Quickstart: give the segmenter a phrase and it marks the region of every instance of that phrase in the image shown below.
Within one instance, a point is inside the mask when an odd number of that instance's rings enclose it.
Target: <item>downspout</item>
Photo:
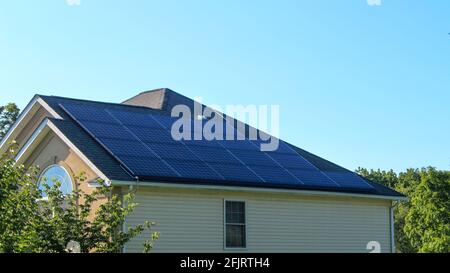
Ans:
[[[136,193],[138,189],[139,185],[139,177],[137,176],[135,176],[136,183],[133,185],[134,184],[129,185],[129,193],[133,192]],[[126,224],[126,219],[125,219],[122,225],[122,232],[126,232],[127,227]],[[122,253],[126,253],[126,243],[122,248]],[[124,195],[122,192],[122,203],[123,207],[125,204]]]
[[[393,201],[391,206],[390,207],[390,233],[391,249],[391,253],[396,253],[395,237],[394,216],[394,208],[398,205],[399,201]]]

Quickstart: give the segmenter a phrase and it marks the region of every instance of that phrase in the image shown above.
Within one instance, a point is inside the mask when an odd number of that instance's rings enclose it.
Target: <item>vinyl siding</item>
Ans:
[[[365,247],[369,241],[378,241],[381,245],[382,252],[390,252],[390,234],[389,201],[351,198],[312,197],[284,194],[250,193],[204,190],[171,190],[140,188],[136,194],[136,202],[139,204],[134,213],[127,218],[124,228],[140,224],[148,220],[158,222],[154,229],[160,232],[160,238],[155,244],[154,252],[218,252],[229,251],[224,249],[224,232],[223,205],[224,199],[246,201],[247,231],[247,248],[244,252],[368,252]],[[124,252],[142,252],[142,241],[149,236],[148,232],[134,239],[126,245]]]

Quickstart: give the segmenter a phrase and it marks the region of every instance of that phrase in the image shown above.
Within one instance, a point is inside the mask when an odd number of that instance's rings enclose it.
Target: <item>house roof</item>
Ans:
[[[86,157],[102,171],[110,180],[123,181],[129,181],[135,179],[134,175],[118,155],[113,152],[98,138],[66,109],[69,105],[77,105],[94,109],[108,109],[108,111],[119,111],[129,113],[142,113],[150,115],[165,116],[169,116],[172,106],[179,104],[184,104],[193,107],[194,101],[179,94],[169,89],[160,89],[155,95],[148,92],[153,98],[157,97],[160,103],[153,104],[155,109],[150,109],[148,105],[146,107],[126,104],[134,102],[129,100],[121,104],[99,102],[52,96],[45,96],[39,95],[50,107],[62,117],[62,119],[52,119],[52,121],[65,136],[72,141]],[[347,187],[340,188],[314,187],[303,185],[279,183],[253,183],[244,179],[230,179],[230,176],[223,179],[192,179],[192,177],[167,177],[158,175],[157,177],[140,177],[141,182],[147,182],[163,181],[181,183],[200,183],[218,185],[259,187],[295,189],[344,192],[397,197],[402,197],[403,195],[387,187],[371,181],[364,180],[364,182],[370,185],[370,189],[362,189]],[[297,147],[291,144],[287,144],[292,150],[322,173],[331,173],[338,176],[344,176],[355,175],[353,172]],[[265,182],[271,182],[267,178]]]

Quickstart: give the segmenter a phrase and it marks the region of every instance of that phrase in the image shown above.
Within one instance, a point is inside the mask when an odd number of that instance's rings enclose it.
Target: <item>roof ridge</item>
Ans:
[[[163,111],[159,109],[155,109],[143,106],[133,105],[123,104],[121,103],[107,102],[95,100],[80,99],[68,97],[59,96],[49,95],[43,95],[37,94],[37,96],[45,98],[50,98],[63,99],[81,102],[96,103],[100,104],[117,106],[124,107],[132,108],[149,110],[158,111]]]

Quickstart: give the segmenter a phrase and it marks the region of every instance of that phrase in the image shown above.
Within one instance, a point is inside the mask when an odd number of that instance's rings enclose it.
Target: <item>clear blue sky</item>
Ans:
[[[206,104],[279,104],[281,112],[281,138],[350,169],[359,167],[402,170],[409,167],[433,166],[450,170],[450,0],[381,0],[381,6],[369,6],[366,0],[325,0],[293,1],[233,0],[221,1],[81,0],[80,6],[70,6],[63,0],[11,0],[0,3],[0,105],[13,100],[22,108],[37,93],[115,102],[119,102],[141,91],[162,87],[168,87],[190,97],[201,96]]]

